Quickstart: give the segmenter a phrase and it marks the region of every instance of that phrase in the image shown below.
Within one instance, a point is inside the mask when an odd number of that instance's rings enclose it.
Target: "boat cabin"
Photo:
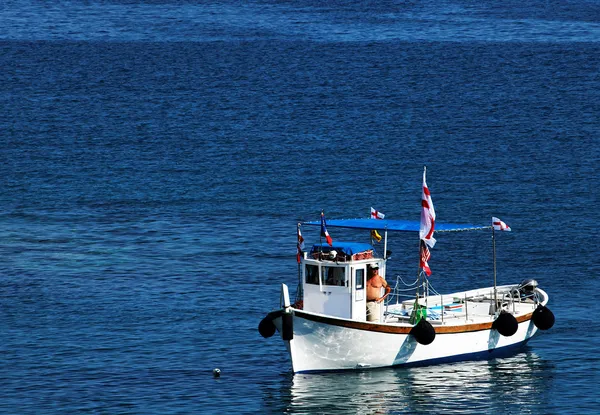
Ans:
[[[372,266],[376,264],[379,268],[379,274],[385,279],[385,259],[376,257],[372,245],[364,243],[336,242],[331,246],[324,244],[315,244],[309,252],[305,252],[301,262],[302,269],[303,307],[306,311],[359,321],[366,321],[366,305],[367,301],[366,284],[368,277],[372,271]],[[383,307],[380,308],[383,313]]]

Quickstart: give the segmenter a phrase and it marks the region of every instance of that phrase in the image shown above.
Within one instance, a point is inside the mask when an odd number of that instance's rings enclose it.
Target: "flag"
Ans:
[[[381,242],[382,238],[382,236],[376,231],[378,230],[372,230],[371,233],[371,238],[377,241],[377,242]]]
[[[503,231],[511,231],[511,228],[505,223],[498,218],[494,217],[492,217],[492,222],[493,228],[494,230]]]
[[[371,219],[384,219],[386,215],[378,211],[371,207]]]
[[[410,316],[410,321],[409,319],[410,324],[414,325],[418,324],[421,319],[425,319],[426,321],[427,315],[427,307],[419,304],[418,300],[418,296],[414,301],[413,309]]]
[[[421,219],[420,224],[420,237],[429,247],[433,248],[436,241],[433,237],[435,222],[435,212],[430,193],[426,183],[426,169],[424,169],[423,178]]]
[[[331,246],[332,246],[332,239],[328,232],[326,228],[326,222],[324,214],[324,212],[322,212],[321,215],[321,236],[324,236],[326,239],[327,243]]]
[[[299,263],[301,262],[302,252],[304,248],[304,238],[302,237],[300,228],[301,224],[299,223],[298,222],[297,231],[297,262]]]
[[[370,208],[371,212],[371,219],[377,219],[381,220],[385,218],[385,214],[382,213],[376,210],[372,207]],[[382,238],[380,234],[376,230],[372,230],[371,233],[371,238],[378,242],[381,242]]]
[[[429,277],[432,273],[427,261],[430,259],[430,252],[425,242],[422,239],[420,246],[420,266]]]

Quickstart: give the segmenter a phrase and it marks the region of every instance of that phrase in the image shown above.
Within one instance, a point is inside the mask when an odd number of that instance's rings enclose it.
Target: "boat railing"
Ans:
[[[512,286],[502,287],[497,290],[495,296],[492,288],[489,292],[479,290],[443,295],[439,293],[429,284],[425,287],[419,286],[419,277],[412,283],[406,282],[397,274],[395,284],[385,302],[385,314],[397,317],[410,315],[417,295],[417,291],[427,292],[428,296],[419,296],[419,304],[427,306],[428,320],[439,320],[459,318],[469,320],[469,313],[480,315],[488,315],[493,316],[501,310],[515,313],[519,304],[526,303],[534,306],[541,302],[540,294],[535,291],[527,291],[518,286]],[[498,301],[498,305],[493,306],[495,297]],[[484,303],[489,305],[483,307]]]

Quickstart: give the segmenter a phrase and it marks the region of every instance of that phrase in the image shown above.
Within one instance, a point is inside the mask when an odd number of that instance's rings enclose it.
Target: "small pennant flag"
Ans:
[[[492,217],[492,222],[493,228],[494,230],[503,231],[511,231],[511,228],[505,223],[498,218],[494,217]]]
[[[420,239],[424,241],[429,247],[433,248],[436,241],[433,237],[436,216],[430,193],[426,183],[426,169],[424,169],[423,177],[422,198],[422,204],[420,228]]]
[[[332,239],[328,232],[326,228],[326,222],[324,214],[324,212],[322,212],[321,215],[321,236],[325,237],[327,242],[331,247],[332,245]]]
[[[371,208],[371,219],[384,219],[386,215],[376,210],[372,207]]]
[[[427,276],[430,276],[432,273],[430,268],[428,264],[428,260],[430,259],[430,252],[427,246],[423,240],[422,239],[420,246],[420,267],[423,269]]]
[[[377,242],[381,242],[382,238],[382,236],[376,231],[378,230],[372,230],[371,233],[371,238],[377,241]]]
[[[299,263],[301,262],[302,252],[304,248],[304,239],[302,236],[300,228],[301,224],[299,223],[298,222],[297,231],[297,262]]]

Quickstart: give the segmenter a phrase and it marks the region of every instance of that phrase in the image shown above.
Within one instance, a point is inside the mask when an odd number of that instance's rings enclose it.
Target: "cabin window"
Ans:
[[[309,265],[307,264],[305,268],[305,279],[307,284],[312,284],[319,285],[319,271],[318,266],[314,265]]]
[[[323,280],[325,285],[340,286],[346,286],[345,269],[344,267],[332,267],[324,266],[322,269]]]
[[[364,289],[364,276],[365,270],[363,269],[357,269],[355,273],[355,286],[357,290],[362,289]]]

